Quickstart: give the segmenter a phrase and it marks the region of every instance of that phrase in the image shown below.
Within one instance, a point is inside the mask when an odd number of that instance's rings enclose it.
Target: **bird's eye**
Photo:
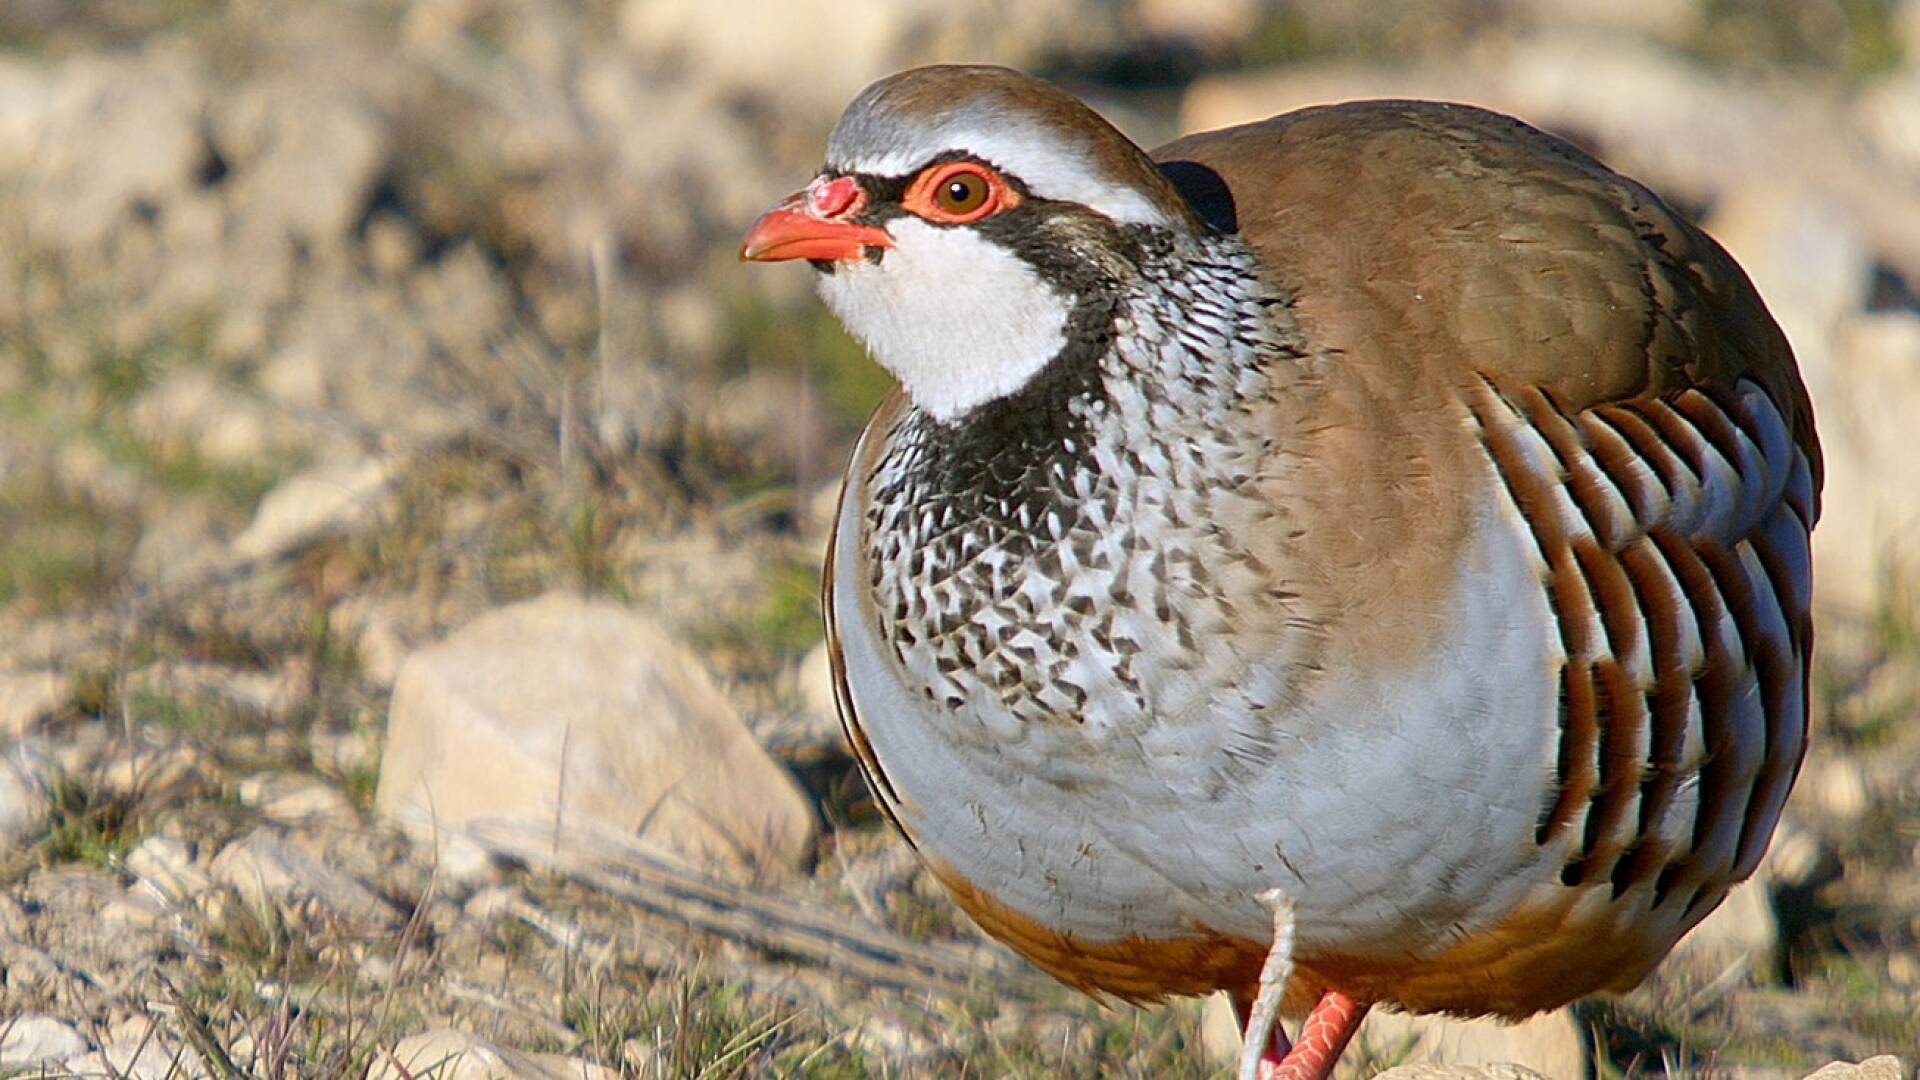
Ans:
[[[929,168],[921,174],[909,188],[901,202],[907,210],[931,221],[948,224],[970,223],[1018,204],[1019,196],[1002,178],[987,166],[971,162],[950,162]]]
[[[956,216],[969,214],[984,204],[990,192],[988,181],[977,172],[957,172],[943,181],[934,196],[934,202],[941,209]]]

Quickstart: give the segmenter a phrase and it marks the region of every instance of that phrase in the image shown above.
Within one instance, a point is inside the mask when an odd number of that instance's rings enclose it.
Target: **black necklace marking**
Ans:
[[[900,445],[914,445],[924,455],[915,468],[923,492],[934,493],[957,520],[1021,531],[1051,512],[1063,512],[1074,495],[1067,483],[1091,452],[1088,424],[1108,399],[1101,362],[1113,348],[1124,290],[1153,243],[1143,228],[1119,226],[1072,204],[1035,199],[974,225],[984,237],[1013,251],[1060,295],[1072,298],[1060,351],[1018,391],[980,405],[961,418],[946,424],[916,410],[905,422],[913,427]]]

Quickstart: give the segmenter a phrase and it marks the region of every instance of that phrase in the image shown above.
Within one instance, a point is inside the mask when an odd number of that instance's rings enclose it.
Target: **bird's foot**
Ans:
[[[1272,912],[1273,939],[1259,976],[1257,994],[1243,1015],[1243,1047],[1238,1080],[1259,1080],[1289,1053],[1290,1049],[1285,1033],[1278,1025],[1278,1011],[1293,969],[1292,954],[1295,928],[1294,909],[1290,897],[1280,888],[1274,887],[1260,894],[1259,898]]]
[[[1336,991],[1327,991],[1303,1022],[1299,1037],[1290,1050],[1277,1060],[1262,1060],[1258,1080],[1328,1080],[1339,1058],[1367,1013],[1369,1005]]]
[[[1273,913],[1273,941],[1259,977],[1258,992],[1250,1004],[1239,998],[1233,1003],[1243,1031],[1243,1047],[1238,1080],[1326,1080],[1368,1011],[1369,1006],[1335,990],[1326,991],[1303,1022],[1298,1041],[1291,1044],[1276,1018],[1291,974],[1295,924],[1292,900],[1277,886],[1259,896]]]

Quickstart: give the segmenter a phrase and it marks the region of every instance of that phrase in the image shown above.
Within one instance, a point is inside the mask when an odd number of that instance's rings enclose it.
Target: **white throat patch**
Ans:
[[[903,385],[912,402],[942,422],[954,420],[976,406],[1017,390],[1062,350],[1071,299],[1058,293],[1018,256],[967,227],[938,227],[909,216],[887,224],[894,243],[878,264],[850,260],[815,278],[820,295],[843,324]]]

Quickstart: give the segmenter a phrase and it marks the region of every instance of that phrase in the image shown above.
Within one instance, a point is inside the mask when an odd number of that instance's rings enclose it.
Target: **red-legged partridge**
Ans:
[[[1303,111],[1142,151],[1067,92],[1002,68],[912,69],[869,87],[837,123],[820,176],[755,223],[742,248],[749,260],[808,259],[826,304],[900,382],[855,449],[826,565],[830,643],[845,730],[879,804],[978,924],[1067,984],[1135,1002],[1226,989],[1249,1022],[1246,1074],[1324,1077],[1369,1005],[1518,1017],[1638,982],[1761,858],[1805,747],[1810,553],[1822,472],[1809,404],[1786,341],[1733,259],[1645,188],[1522,122],[1465,106],[1368,101]],[[1292,1054],[1272,1015],[1308,1015]]]

